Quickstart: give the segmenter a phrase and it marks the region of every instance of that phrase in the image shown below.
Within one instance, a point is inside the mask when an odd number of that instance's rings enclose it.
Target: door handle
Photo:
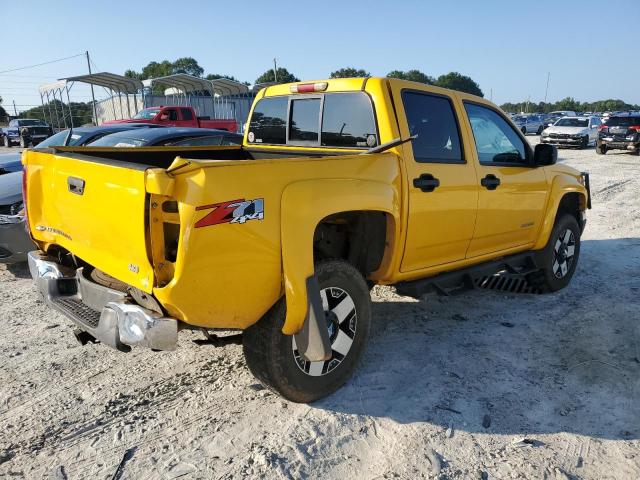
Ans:
[[[481,185],[489,190],[495,190],[501,183],[500,179],[494,175],[493,174],[489,174],[482,178],[481,181]]]
[[[431,174],[421,174],[420,177],[413,179],[413,187],[418,188],[423,192],[433,192],[436,188],[440,186],[440,181]]]

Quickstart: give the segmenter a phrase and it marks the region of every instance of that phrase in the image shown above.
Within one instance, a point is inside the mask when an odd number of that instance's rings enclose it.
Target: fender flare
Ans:
[[[397,223],[400,217],[400,194],[392,185],[369,180],[343,179],[319,179],[292,183],[284,189],[281,199],[281,234],[284,286],[286,302],[286,318],[282,330],[284,334],[291,335],[299,332],[303,325],[308,311],[307,278],[314,276],[313,239],[316,228],[322,219],[332,214],[350,211],[380,211],[392,215]]]
[[[587,203],[587,195],[586,188],[577,181],[574,177],[564,174],[559,174],[553,180],[545,214],[538,238],[533,248],[535,251],[545,247],[547,243],[555,222],[557,212],[563,197],[568,194],[577,192],[580,196],[580,207],[585,211]]]

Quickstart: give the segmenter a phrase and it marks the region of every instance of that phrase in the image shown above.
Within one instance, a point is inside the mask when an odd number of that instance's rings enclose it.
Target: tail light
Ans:
[[[632,125],[634,126],[629,126],[628,128],[629,130],[633,130],[637,132],[640,132],[640,125]]]

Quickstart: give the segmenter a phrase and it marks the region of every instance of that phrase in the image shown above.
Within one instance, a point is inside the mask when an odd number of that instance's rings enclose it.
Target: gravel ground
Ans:
[[[124,355],[100,345],[81,346],[74,340],[68,321],[38,301],[25,267],[0,268],[1,321],[0,360],[0,478],[110,479],[207,478],[476,478],[623,479],[640,478],[640,159],[623,152],[597,156],[592,148],[582,151],[560,150],[560,161],[591,173],[594,208],[590,211],[578,270],[569,288],[552,295],[507,294],[493,291],[474,291],[453,298],[430,296],[420,302],[394,294],[393,289],[377,287],[373,293],[374,326],[368,349],[356,376],[337,393],[312,405],[291,404],[263,389],[245,368],[240,345],[231,344],[219,347],[195,342],[196,334],[182,334],[177,352],[156,353],[139,349]]]

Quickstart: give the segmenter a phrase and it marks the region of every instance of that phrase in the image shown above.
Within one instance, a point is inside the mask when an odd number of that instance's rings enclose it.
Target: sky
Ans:
[[[40,103],[37,86],[65,77],[87,73],[86,59],[81,56],[33,68],[1,73],[5,71],[89,52],[95,70],[122,74],[128,68],[139,71],[149,62],[193,56],[208,73],[223,73],[251,83],[273,65],[273,59],[303,80],[327,78],[334,69],[350,66],[364,69],[376,76],[384,76],[390,71],[416,69],[434,77],[455,70],[474,79],[493,102],[543,101],[549,72],[548,102],[571,96],[583,102],[617,97],[629,103],[640,104],[640,63],[636,54],[640,29],[640,0],[541,0],[525,2],[500,0],[394,1],[227,1],[81,1],[0,0],[0,28],[3,47],[0,56],[0,92],[4,107],[13,112],[13,100],[19,111]],[[71,101],[90,101],[89,87],[76,84],[71,91]],[[106,93],[98,88],[96,98],[104,98]]]

